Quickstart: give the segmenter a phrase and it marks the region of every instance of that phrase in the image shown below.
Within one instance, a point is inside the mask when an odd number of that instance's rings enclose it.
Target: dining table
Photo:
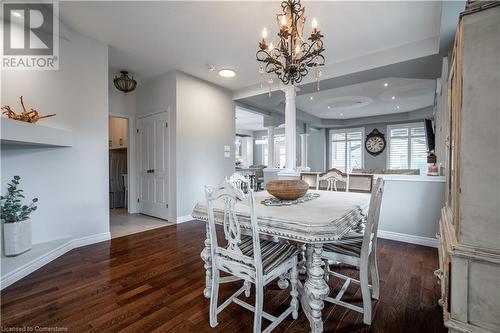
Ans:
[[[301,256],[299,271],[306,274],[305,281],[298,286],[300,304],[310,323],[311,331],[315,333],[323,332],[322,311],[324,307],[324,300],[330,292],[329,287],[324,278],[324,272],[322,256],[323,244],[336,241],[358,225],[367,211],[371,194],[363,193],[309,190],[308,193],[315,193],[320,194],[312,200],[284,205],[266,205],[263,200],[273,197],[266,191],[254,193],[258,230],[260,235],[297,243]],[[194,219],[206,223],[206,238],[201,256],[204,262],[205,274],[205,283],[204,296],[209,299],[211,290],[211,275],[210,240],[208,227],[207,202],[198,202],[194,208],[192,215]],[[240,204],[236,204],[234,210],[241,228],[250,230],[250,212],[247,206]],[[214,203],[214,216],[216,224],[223,225],[223,205],[222,201]]]

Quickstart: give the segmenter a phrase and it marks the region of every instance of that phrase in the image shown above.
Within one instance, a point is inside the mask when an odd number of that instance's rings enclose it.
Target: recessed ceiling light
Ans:
[[[343,116],[345,114],[341,113],[340,112],[340,116]]]
[[[331,109],[331,106],[328,105],[327,108],[330,109]]]
[[[397,109],[400,109],[400,106],[396,106]]]
[[[228,78],[234,77],[236,74],[236,72],[234,70],[230,69],[223,69],[219,70],[218,74],[223,77]]]
[[[394,100],[396,99],[396,96],[392,96],[391,99]]]
[[[311,96],[308,98],[312,101],[314,98],[315,97]]]
[[[387,87],[389,85],[386,81],[384,84],[384,87]]]

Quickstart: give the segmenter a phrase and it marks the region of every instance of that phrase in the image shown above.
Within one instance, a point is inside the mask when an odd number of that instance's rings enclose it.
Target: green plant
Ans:
[[[0,206],[0,218],[6,223],[11,223],[20,222],[28,219],[30,214],[37,209],[36,202],[38,202],[38,198],[34,198],[29,205],[22,204],[21,199],[25,198],[23,194],[22,195],[23,190],[18,188],[19,182],[21,178],[18,176],[14,176],[11,182],[7,184],[7,194],[4,196],[0,196],[1,205]]]

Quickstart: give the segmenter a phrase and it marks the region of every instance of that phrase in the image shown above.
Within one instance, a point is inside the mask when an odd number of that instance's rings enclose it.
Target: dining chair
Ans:
[[[225,178],[225,182],[226,181],[230,183],[236,188],[241,190],[245,193],[247,193],[251,188],[250,180],[238,172],[234,172],[231,176]]]
[[[325,279],[329,280],[329,275],[345,280],[343,285],[335,298],[327,297],[325,301],[339,305],[358,312],[363,313],[363,322],[369,326],[371,323],[371,298],[378,299],[380,286],[376,254],[378,225],[382,198],[384,186],[384,179],[378,178],[372,191],[368,213],[364,226],[364,230],[353,230],[336,242],[324,244],[323,249],[322,257],[325,262]],[[361,288],[363,303],[363,307],[361,307],[348,303],[341,300],[348,287],[351,282],[359,284]],[[358,267],[360,272],[358,280],[330,270],[330,264],[342,263]],[[371,286],[369,283],[369,275],[371,279]]]
[[[329,170],[323,174],[318,175],[316,185],[316,190],[320,189],[321,182],[326,182],[327,185],[326,188],[327,191],[337,191],[337,182],[342,182],[346,183],[345,190],[347,191],[348,188],[347,183],[348,178],[346,174],[337,169],[334,168]]]
[[[256,215],[254,194],[252,190],[245,194],[227,181],[216,187],[206,187],[206,195],[209,229],[209,236],[211,241],[212,283],[209,314],[211,327],[217,327],[217,315],[232,302],[254,312],[254,318],[253,333],[261,332],[262,317],[272,322],[263,332],[270,332],[277,326],[290,314],[295,320],[298,315],[298,293],[297,250],[294,246],[284,243],[279,243],[259,239],[259,235]],[[263,311],[264,286],[285,273],[290,273],[291,291],[290,290],[291,299],[290,306],[280,315],[276,317]],[[240,279],[244,280],[243,286],[218,307],[218,290],[221,271]],[[250,228],[253,236],[246,236],[241,233],[242,226],[235,212],[235,205],[241,205],[246,206],[250,213]],[[238,298],[244,291],[248,298],[250,282],[254,284],[256,293],[255,307]],[[223,222],[224,237],[227,243],[224,247],[219,245],[215,223],[215,215]]]

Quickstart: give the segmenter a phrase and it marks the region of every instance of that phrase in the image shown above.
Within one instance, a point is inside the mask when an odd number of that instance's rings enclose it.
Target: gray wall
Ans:
[[[142,117],[164,111],[168,111],[169,131],[169,158],[171,162],[176,160],[176,72],[173,71],[160,76],[146,83],[139,85],[136,96],[137,106],[136,110],[137,117]],[[176,163],[170,163],[169,182],[170,182],[169,191],[169,213],[173,222],[177,216],[176,167]]]
[[[180,72],[177,72],[177,115],[176,128],[177,152],[176,156],[177,166],[177,216],[183,216],[191,214],[195,204],[205,198],[204,185],[214,185],[219,183],[227,176],[234,172],[235,108],[230,91]],[[231,146],[231,158],[224,158],[224,145]]]
[[[378,117],[369,117],[344,120],[342,126],[335,127],[335,129],[343,129],[364,127],[365,131],[365,136],[369,134],[374,128],[385,135],[387,140],[387,125],[421,122],[426,118],[432,119],[434,117],[433,112],[433,107],[428,108],[406,113],[389,115]],[[364,147],[364,137],[363,140],[363,148],[364,168],[387,168],[387,157],[388,147],[380,154],[376,156],[373,156],[368,153]],[[327,164],[329,169],[331,166],[330,154],[331,148],[329,132],[328,129],[326,134],[327,146],[327,152],[326,150]],[[384,121],[377,121],[380,119]]]
[[[326,142],[325,129],[316,129],[312,128],[309,129],[308,148],[308,165],[312,171],[326,171],[325,157],[326,159]]]
[[[33,107],[43,114],[54,113],[58,115],[40,121],[39,125],[70,130],[73,134],[73,146],[65,148],[52,148],[28,146],[2,146],[1,157],[1,185],[3,194],[6,182],[14,175],[21,176],[23,189],[27,198],[39,197],[38,208],[32,215],[32,239],[34,244],[66,238],[76,238],[101,235],[109,237],[108,128],[108,49],[106,45],[69,30],[61,23],[60,56],[59,70],[46,70],[2,71],[2,86],[1,91],[2,105],[10,105],[19,111],[19,96],[24,96],[25,107]]]

